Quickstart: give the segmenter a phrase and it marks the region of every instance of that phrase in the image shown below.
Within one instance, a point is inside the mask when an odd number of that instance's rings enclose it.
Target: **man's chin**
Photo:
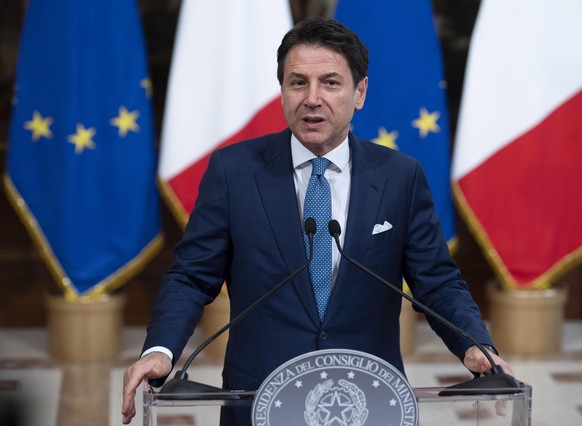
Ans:
[[[298,138],[302,145],[306,148],[313,153],[318,156],[324,155],[332,149],[325,141],[317,139],[312,138],[302,139],[304,140]]]

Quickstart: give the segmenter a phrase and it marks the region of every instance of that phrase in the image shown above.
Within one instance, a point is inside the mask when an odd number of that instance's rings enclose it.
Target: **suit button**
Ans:
[[[327,339],[327,335],[326,331],[321,331],[319,334],[319,339],[323,341]]]

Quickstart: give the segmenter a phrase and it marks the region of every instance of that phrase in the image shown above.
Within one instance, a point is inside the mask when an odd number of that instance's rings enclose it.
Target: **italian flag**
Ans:
[[[561,274],[582,261],[582,2],[578,0],[483,0],[481,5],[470,48],[454,152],[452,175],[455,197],[461,212],[502,282],[508,288],[548,288]]]
[[[181,225],[185,225],[196,200],[199,184],[211,154],[214,150],[245,139],[282,130],[286,127],[281,106],[280,89],[276,76],[276,52],[283,36],[293,26],[288,0],[183,0],[181,8],[172,61],[162,129],[160,160],[158,172],[163,195]]]

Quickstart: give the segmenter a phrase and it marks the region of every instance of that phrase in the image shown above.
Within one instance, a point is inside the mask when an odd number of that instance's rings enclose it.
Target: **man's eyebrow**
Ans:
[[[341,76],[339,73],[335,72],[331,72],[326,74],[325,74],[320,77],[322,79],[336,78],[340,78]]]
[[[322,75],[317,78],[322,79],[324,79],[323,80],[331,78],[341,78],[340,74],[336,72],[331,72]],[[297,72],[290,72],[288,77],[302,78],[306,78],[306,74]]]
[[[305,74],[296,72],[290,72],[289,75],[289,77],[301,78],[305,78],[306,76]]]

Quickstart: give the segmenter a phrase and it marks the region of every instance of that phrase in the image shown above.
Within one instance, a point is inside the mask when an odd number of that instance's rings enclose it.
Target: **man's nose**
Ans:
[[[309,88],[305,101],[306,106],[313,108],[319,106],[321,103],[321,95],[320,88],[316,85],[311,85]]]

